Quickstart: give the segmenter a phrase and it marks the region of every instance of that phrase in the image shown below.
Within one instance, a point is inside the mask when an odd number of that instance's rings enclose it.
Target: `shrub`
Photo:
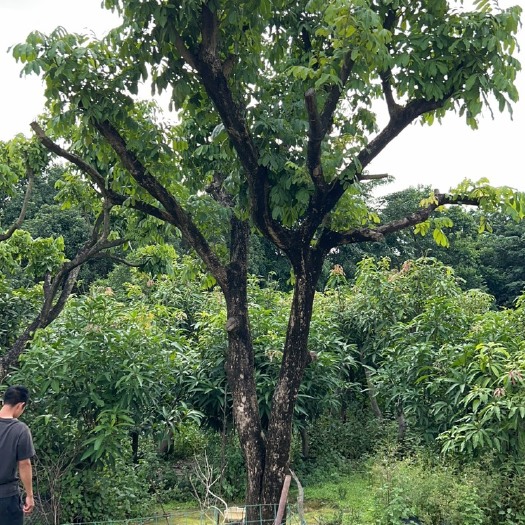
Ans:
[[[349,411],[346,421],[342,421],[338,416],[327,414],[318,419],[308,428],[309,444],[309,458],[302,458],[300,449],[299,436],[295,437],[292,453],[293,468],[300,474],[301,479],[306,485],[324,481],[334,481],[343,473],[355,470],[355,465],[360,463],[376,449],[385,429],[366,409],[356,408]]]
[[[427,525],[480,525],[488,522],[483,508],[483,503],[475,481],[466,474],[459,474],[450,467],[427,463],[416,457],[399,460],[387,454],[375,462],[372,468],[376,489],[376,517],[379,524],[394,525],[405,523],[407,519],[414,518]]]
[[[60,498],[60,522],[83,522],[112,519],[124,519],[133,516],[147,515],[154,506],[154,496],[146,491],[145,476],[150,466],[144,463],[134,466],[118,462],[114,468],[103,467],[98,469],[68,471],[54,491],[61,491],[54,496]]]

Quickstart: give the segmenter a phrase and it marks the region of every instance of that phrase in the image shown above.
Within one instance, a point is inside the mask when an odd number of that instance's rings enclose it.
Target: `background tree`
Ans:
[[[488,290],[494,295],[499,305],[510,307],[525,289],[525,275],[523,267],[523,241],[525,232],[521,223],[515,223],[508,217],[500,217],[496,216],[491,219],[493,230],[492,235],[484,237],[484,242],[479,242],[477,246],[481,271]]]
[[[45,146],[79,168],[108,206],[124,206],[178,228],[186,244],[194,249],[224,294],[229,346],[225,364],[248,475],[247,503],[276,503],[288,464],[294,408],[307,364],[311,362],[308,339],[314,296],[326,255],[341,245],[366,241],[380,241],[385,235],[416,225],[444,244],[446,219],[428,220],[435,210],[446,204],[480,204],[490,209],[510,206],[523,217],[522,200],[510,191],[465,183],[451,194],[433,193],[420,209],[379,226],[361,194],[368,164],[412,122],[419,120],[430,124],[457,110],[472,128],[489,97],[495,97],[500,110],[510,110],[517,96],[514,80],[519,64],[513,56],[520,9],[462,11],[450,8],[447,2],[298,2],[188,2],[181,4],[131,0],[108,0],[104,6],[119,10],[124,24],[104,41],[93,41],[58,30],[47,36],[35,32],[13,50],[16,57],[25,62],[25,73],[43,73],[51,119],[32,128]],[[247,254],[250,228],[254,227],[288,257],[293,271],[294,295],[266,434],[259,417],[253,343],[249,323],[247,289]],[[133,104],[139,81],[151,75],[155,90],[170,87],[182,124],[170,127],[156,125],[151,106]],[[386,126],[378,131],[372,102],[382,100],[390,116]]]

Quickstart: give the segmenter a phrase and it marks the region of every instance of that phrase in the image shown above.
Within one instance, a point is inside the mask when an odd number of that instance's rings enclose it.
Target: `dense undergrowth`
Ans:
[[[333,417],[322,418],[309,432],[311,455],[307,458],[301,457],[299,440],[295,444],[292,466],[304,489],[305,516],[307,524],[322,525],[399,525],[409,523],[431,525],[508,525],[525,523],[525,505],[522,496],[525,485],[525,475],[516,464],[497,464],[489,456],[466,462],[462,458],[440,457],[428,446],[422,446],[414,435],[401,444],[396,441],[396,430],[391,423],[380,424],[357,413],[345,422]],[[222,497],[229,505],[242,504],[244,488],[243,460],[234,435],[204,434],[197,438],[193,430],[176,436],[174,451],[163,457],[145,446],[138,464],[132,468],[119,467],[117,476],[81,476],[84,496],[94,505],[101,505],[112,518],[127,515],[144,516],[198,508],[206,499],[205,482],[215,481],[214,492]],[[197,475],[196,462],[211,475],[208,481]],[[293,484],[289,494],[289,503],[295,505],[298,493],[297,487]],[[206,500],[219,505],[219,501]]]
[[[296,402],[290,466],[304,485],[307,522],[322,525],[364,524],[394,525],[413,521],[430,525],[480,524],[493,525],[525,524],[523,452],[525,448],[524,363],[525,296],[511,310],[494,310],[489,296],[475,290],[461,291],[451,270],[432,259],[407,262],[400,270],[391,269],[387,261],[363,260],[354,287],[343,284],[318,296],[310,333],[313,361],[307,370]],[[138,271],[119,286],[117,280],[71,300],[61,317],[50,327],[36,333],[30,349],[21,358],[21,367],[10,376],[10,382],[28,385],[33,400],[24,417],[35,437],[37,489],[46,524],[75,523],[136,518],[182,506],[196,509],[209,504],[242,504],[245,492],[245,467],[234,427],[230,392],[223,373],[226,350],[224,303],[215,289],[204,293],[198,285],[183,287],[173,278],[154,281]],[[261,425],[267,429],[290,297],[255,280],[249,282],[253,308],[254,354]],[[214,501],[206,487],[223,499]]]

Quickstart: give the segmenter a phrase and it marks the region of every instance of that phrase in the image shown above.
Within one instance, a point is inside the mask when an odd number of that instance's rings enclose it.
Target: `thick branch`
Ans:
[[[8,239],[13,235],[16,230],[20,228],[25,218],[25,217],[34,185],[34,172],[28,165],[26,168],[26,173],[28,181],[26,189],[22,206],[18,217],[16,220],[4,234],[0,234],[0,242],[4,241]]]
[[[396,137],[409,125],[415,120],[424,114],[435,110],[441,108],[449,97],[448,95],[442,99],[437,101],[433,100],[414,100],[409,103],[396,114],[395,118],[391,118],[386,127],[362,150],[358,156],[359,163],[361,167],[361,172],[357,174],[357,179],[360,180],[362,170]],[[355,169],[352,167],[345,170],[346,171]]]
[[[358,176],[358,180],[361,181],[378,180],[382,180],[387,179],[390,175],[386,173],[384,174],[373,174],[363,173]]]
[[[393,94],[392,87],[390,81],[392,77],[391,71],[390,69],[380,75],[382,83],[382,87],[385,98],[387,105],[388,112],[391,119],[393,118],[395,119],[397,115],[402,109],[402,107],[396,103]]]
[[[124,140],[109,122],[95,125],[118,155],[124,166],[138,183],[142,187],[163,205],[166,211],[162,210],[142,201],[135,200],[129,203],[130,207],[176,226],[204,260],[219,284],[225,283],[225,273],[219,260],[209,247],[206,241],[189,216],[179,205],[170,193],[150,174],[132,153],[128,151]],[[31,126],[42,143],[51,151],[71,162],[84,171],[97,186],[103,195],[113,203],[122,205],[128,201],[127,197],[105,187],[105,179],[97,170],[78,156],[65,150],[48,138],[37,123],[33,122]]]
[[[48,150],[69,161],[74,164],[89,176],[92,181],[93,181],[102,193],[105,189],[105,182],[104,178],[95,168],[78,156],[62,148],[45,135],[45,133],[37,122],[32,122],[30,125],[38,139]]]
[[[323,177],[323,173],[321,161],[321,146],[325,133],[318,110],[315,91],[312,87],[305,92],[305,103],[309,119],[309,138],[307,148],[307,167],[311,177],[316,187],[323,191],[325,186]]]
[[[333,121],[333,117],[343,90],[352,70],[354,63],[351,58],[351,52],[349,51],[344,57],[339,74],[339,83],[332,86],[330,90],[322,112],[321,119],[325,135],[329,130]]]
[[[415,100],[409,103],[396,114],[395,118],[391,118],[386,127],[358,154],[357,159],[360,169],[357,173],[354,162],[345,168],[337,179],[333,181],[332,185],[322,201],[316,203],[316,208],[312,205],[310,222],[304,226],[309,228],[312,235],[321,223],[324,218],[335,206],[345,191],[347,182],[365,180],[369,175],[363,175],[363,169],[396,137],[410,124],[422,114],[435,110],[443,106],[449,95],[439,101]]]
[[[116,129],[107,121],[100,123],[95,123],[95,126],[113,149],[134,180],[163,206],[168,214],[166,220],[178,228],[183,236],[203,260],[222,288],[226,282],[226,274],[223,266],[190,216],[180,205],[173,195],[146,169],[133,152],[128,150],[126,142]]]
[[[202,27],[202,50],[200,51],[215,57],[217,56],[218,34],[218,20],[216,14],[207,5],[203,5],[201,13]]]
[[[181,56],[184,60],[192,69],[196,70],[195,59],[193,55],[187,47],[183,39],[178,33],[174,33],[174,43],[175,47]]]
[[[246,108],[242,108],[235,102],[224,73],[223,66],[218,58],[211,55],[202,48],[197,61],[197,68],[204,87],[218,112],[234,148],[245,171],[248,183],[251,206],[251,212],[254,222],[262,233],[280,248],[284,250],[289,243],[289,233],[278,222],[273,219],[269,204],[269,191],[268,168],[262,165],[258,151],[244,116]]]
[[[440,194],[436,192],[435,195],[436,199],[434,203],[411,214],[400,219],[389,222],[374,229],[368,228],[361,228],[346,232],[335,232],[326,230],[322,235],[318,245],[326,250],[346,244],[362,242],[375,242],[382,241],[385,235],[397,232],[426,221],[437,208],[446,204],[465,205],[479,205],[479,199],[468,197],[454,196],[447,194]]]
[[[327,192],[322,175],[321,154],[321,145],[332,125],[334,115],[345,85],[351,73],[354,63],[351,58],[351,51],[344,56],[339,75],[339,83],[333,85],[330,89],[321,115],[317,116],[317,109],[315,103],[315,92],[312,88],[306,92],[305,97],[310,123],[310,129],[307,156],[307,164],[313,181],[317,190],[310,201],[309,209],[306,215],[312,218],[304,223],[301,236],[305,239],[311,239],[322,219],[323,203]]]
[[[64,279],[64,281],[60,295],[58,299],[49,312],[42,320],[40,327],[44,328],[56,319],[62,311],[76,283],[81,268],[80,264],[67,273]]]
[[[390,81],[392,77],[392,70],[389,68],[380,75],[382,83],[382,87],[386,102],[390,118],[395,118],[397,114],[402,108],[395,102]],[[392,32],[397,18],[396,11],[390,7],[387,12],[382,26],[388,31]],[[390,52],[392,49],[392,45],[388,45]]]

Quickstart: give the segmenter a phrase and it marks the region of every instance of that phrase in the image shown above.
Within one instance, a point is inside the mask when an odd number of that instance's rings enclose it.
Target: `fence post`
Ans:
[[[277,514],[275,518],[274,525],[281,525],[282,520],[284,515],[284,512],[286,505],[288,494],[289,489],[291,481],[291,475],[287,474],[284,481],[280,499]]]

